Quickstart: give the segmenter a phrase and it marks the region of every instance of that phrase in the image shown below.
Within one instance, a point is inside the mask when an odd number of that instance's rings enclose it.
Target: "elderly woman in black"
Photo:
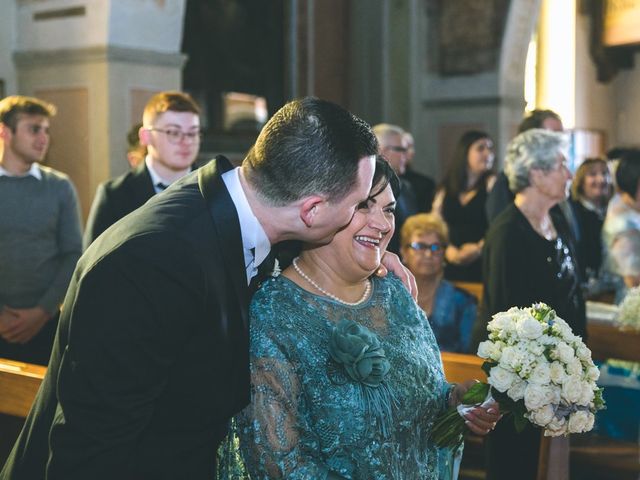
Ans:
[[[505,160],[505,172],[509,180],[509,187],[515,194],[515,201],[494,220],[487,234],[483,254],[484,296],[474,334],[475,343],[486,338],[486,325],[493,314],[514,307],[526,307],[536,302],[545,302],[555,309],[558,315],[569,323],[575,334],[584,336],[586,329],[584,300],[581,292],[575,254],[566,223],[551,213],[552,206],[565,199],[567,183],[571,177],[563,154],[565,139],[561,134],[540,129],[534,129],[519,134],[509,144]],[[541,431],[529,425],[522,433],[516,434],[512,422],[505,421],[500,423],[487,442],[488,454],[487,479],[513,479],[515,471],[519,480],[535,479]]]

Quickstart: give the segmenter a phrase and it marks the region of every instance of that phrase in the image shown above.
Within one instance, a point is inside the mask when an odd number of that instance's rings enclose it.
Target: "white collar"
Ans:
[[[145,158],[145,164],[150,175],[154,189],[155,189],[157,194],[164,189],[162,188],[158,188],[157,184],[162,184],[166,187],[170,186],[173,182],[165,179],[160,176],[157,171],[153,168],[151,160],[149,154]]]
[[[37,161],[31,164],[30,168],[25,174],[17,175],[13,174],[5,169],[0,165],[0,176],[15,177],[22,177],[33,176],[38,180],[42,180],[42,172]]]
[[[225,184],[237,211],[240,224],[243,246],[247,250],[255,248],[254,258],[256,267],[260,265],[269,254],[271,247],[269,240],[262,226],[252,211],[240,181],[240,167],[237,167],[222,174],[222,179]]]

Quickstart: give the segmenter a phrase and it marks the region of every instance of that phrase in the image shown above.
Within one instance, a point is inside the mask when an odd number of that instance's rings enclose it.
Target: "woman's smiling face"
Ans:
[[[389,185],[376,196],[359,205],[350,223],[342,230],[337,233],[333,240],[328,246],[334,254],[339,268],[361,277],[366,277],[373,273],[379,266],[383,255],[393,234],[395,226],[394,214],[396,202],[391,188]]]

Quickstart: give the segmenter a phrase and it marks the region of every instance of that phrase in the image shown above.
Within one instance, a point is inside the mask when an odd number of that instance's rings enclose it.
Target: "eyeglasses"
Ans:
[[[159,128],[146,128],[150,131],[155,131],[163,133],[167,136],[167,140],[172,144],[178,144],[185,140],[189,140],[185,143],[191,144],[200,142],[202,134],[199,130],[192,132],[184,132],[177,128],[157,129]]]
[[[442,255],[444,251],[444,247],[440,243],[436,243],[430,244],[422,242],[413,242],[409,244],[410,248],[416,251],[426,252],[430,252],[432,255],[437,256]]]
[[[408,152],[408,148],[400,146],[388,146],[384,148],[386,148],[392,151],[400,153],[404,153]]]

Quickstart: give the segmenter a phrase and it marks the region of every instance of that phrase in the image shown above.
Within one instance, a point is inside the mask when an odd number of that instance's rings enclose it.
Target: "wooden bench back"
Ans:
[[[453,283],[455,287],[465,291],[472,295],[476,298],[478,305],[481,303],[483,295],[483,283],[465,282],[455,281],[451,283]]]
[[[42,381],[46,372],[46,367],[8,360],[0,358],[0,413],[22,418],[26,418]]]
[[[557,437],[553,438],[541,436],[540,452],[538,465],[537,480],[565,480],[569,478],[569,437]],[[441,352],[445,375],[448,381],[457,383],[471,379],[476,379],[486,382],[487,378],[481,367],[484,360],[474,355],[461,354],[446,352]]]
[[[640,362],[640,331],[634,330],[621,330],[615,325],[604,322],[592,320],[587,322],[587,330],[588,332],[587,345],[592,351],[592,357],[597,360],[605,360],[611,358],[631,361]]]

